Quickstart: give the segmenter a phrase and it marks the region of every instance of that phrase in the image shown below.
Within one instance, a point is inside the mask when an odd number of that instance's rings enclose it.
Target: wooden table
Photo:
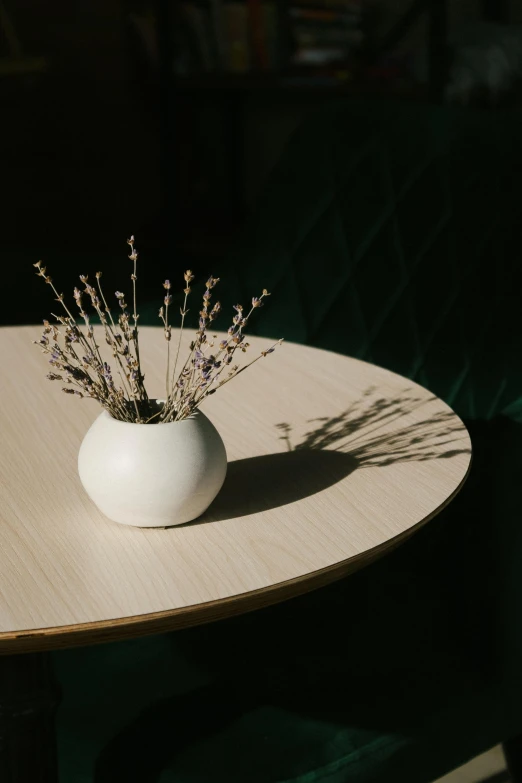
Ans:
[[[0,329],[0,352],[3,368],[0,383],[0,509],[0,651],[1,731],[12,738],[0,749],[0,776],[10,754],[29,764],[27,778],[32,783],[53,780],[52,714],[57,702],[45,651],[161,632],[218,619],[273,604],[348,575],[397,545],[438,513],[460,489],[470,468],[471,443],[464,425],[445,403],[409,380],[368,363],[295,344],[285,344],[207,400],[204,409],[223,436],[229,457],[228,477],[220,494],[205,516],[186,526],[157,530],[122,526],[104,519],[83,491],[75,467],[82,436],[100,411],[94,402],[71,398],[44,378],[48,364],[31,340],[40,335],[36,327]],[[162,397],[166,345],[160,329],[142,329],[141,350],[150,395]],[[270,341],[252,338],[252,353],[266,347]],[[23,751],[30,741],[31,753]]]

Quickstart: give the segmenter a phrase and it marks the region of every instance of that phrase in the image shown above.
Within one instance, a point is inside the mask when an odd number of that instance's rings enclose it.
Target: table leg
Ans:
[[[0,782],[5,783],[57,783],[58,778],[54,714],[59,701],[59,689],[53,677],[49,653],[35,653],[22,655],[0,656]]]

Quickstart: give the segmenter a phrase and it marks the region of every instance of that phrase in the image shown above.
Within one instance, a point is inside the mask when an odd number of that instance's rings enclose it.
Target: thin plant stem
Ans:
[[[188,296],[188,293],[185,293],[183,308],[181,315],[181,321],[177,347],[172,376],[172,388],[174,393],[174,385],[176,378],[176,371],[180,350],[183,332],[186,313],[186,308]]]
[[[118,342],[114,330],[116,329],[116,325],[112,316],[111,311],[107,304],[105,297],[103,293],[100,281],[101,273],[97,273],[96,276],[98,288],[105,310],[109,317],[111,324],[103,324],[110,333],[113,343],[112,347],[114,356],[117,360],[120,367],[118,373],[121,377],[124,388],[130,403],[133,399],[132,389],[126,383],[126,371],[121,360],[121,356],[118,347]],[[138,414],[138,409],[136,403],[135,404],[136,411]]]
[[[91,295],[91,300],[100,320],[101,324],[103,325],[107,342],[112,349],[113,347],[114,354],[124,372],[125,372],[117,351],[117,344],[110,326],[107,321],[97,301]],[[133,402],[138,420],[139,422],[140,416],[138,406],[132,390],[128,393],[131,401]],[[101,362],[101,355],[100,360]]]
[[[134,235],[127,241],[131,249],[131,253],[129,257],[133,262],[133,273],[131,277],[133,285],[133,318],[134,322],[133,339],[135,346],[135,352],[138,365],[138,381],[137,385],[140,393],[141,401],[148,404],[148,397],[143,384],[143,378],[141,370],[141,366],[139,348],[139,338],[137,304],[137,292],[136,288],[137,274],[137,264],[138,254],[134,247]]]

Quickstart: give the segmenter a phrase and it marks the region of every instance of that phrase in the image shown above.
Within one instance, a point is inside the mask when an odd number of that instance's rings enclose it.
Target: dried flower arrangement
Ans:
[[[190,416],[205,399],[257,361],[271,353],[282,340],[278,341],[243,366],[233,364],[236,351],[246,352],[250,345],[244,338],[244,330],[253,311],[263,305],[263,299],[270,295],[265,288],[261,295],[253,298],[250,311],[244,316],[242,305],[234,305],[236,313],[224,339],[220,341],[218,350],[213,353],[215,335],[209,340],[207,330],[221,311],[221,304],[216,301],[211,308],[212,291],[220,278],[209,277],[203,297],[203,305],[199,315],[199,328],[190,344],[189,355],[176,375],[188,300],[194,275],[189,269],[185,274],[184,303],[180,310],[181,324],[175,356],[171,373],[171,326],[169,320],[169,307],[172,301],[170,280],[163,282],[165,290],[164,303],[159,312],[167,344],[166,401],[159,405],[147,395],[140,361],[139,336],[136,290],[138,254],[133,235],[127,242],[130,248],[129,258],[132,262],[133,312],[129,314],[124,293],[116,290],[115,295],[121,312],[115,320],[108,305],[100,283],[101,272],[96,273],[96,287],[89,284],[87,275],[79,275],[84,290],[75,287],[73,295],[86,328],[81,328],[65,302],[64,295],[58,292],[41,261],[36,263],[37,274],[50,286],[65,311],[65,316],[52,314],[57,324],[44,320],[43,336],[36,342],[50,358],[49,362],[54,369],[46,376],[51,380],[59,380],[67,384],[63,389],[64,393],[96,399],[116,420],[134,423],[176,422]],[[103,327],[106,341],[116,362],[121,385],[117,386],[110,366],[103,358],[90,317],[83,304],[88,297]]]

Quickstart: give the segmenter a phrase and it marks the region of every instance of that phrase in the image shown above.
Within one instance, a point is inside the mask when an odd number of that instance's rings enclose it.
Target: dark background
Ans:
[[[140,295],[143,301],[162,296],[159,283],[167,276],[174,279],[188,266],[200,274],[217,273],[255,206],[256,198],[291,133],[308,113],[334,101],[362,95],[420,102],[446,101],[455,47],[479,23],[497,23],[515,30],[522,19],[522,4],[516,0],[460,0],[429,2],[362,1],[364,41],[341,68],[300,69],[283,62],[269,73],[254,67],[246,73],[232,74],[225,71],[176,73],[176,1],[112,0],[2,0],[0,61],[2,222],[0,249],[5,286],[1,315],[2,324],[38,321],[48,310],[49,296],[32,273],[31,263],[42,258],[62,289],[72,289],[78,274],[103,269],[110,284],[128,273],[125,239],[134,232],[140,254]],[[483,103],[490,111],[507,111],[520,104],[514,78],[507,89],[493,97],[479,84],[473,95],[451,97],[470,104]],[[283,13],[288,5],[281,0],[276,4]]]

